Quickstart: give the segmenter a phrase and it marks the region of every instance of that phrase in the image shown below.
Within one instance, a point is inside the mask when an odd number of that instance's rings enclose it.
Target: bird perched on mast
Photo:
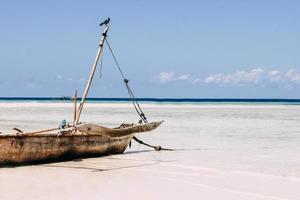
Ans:
[[[110,18],[108,18],[105,20],[101,23],[100,22],[100,26],[105,25],[106,25],[110,22]]]

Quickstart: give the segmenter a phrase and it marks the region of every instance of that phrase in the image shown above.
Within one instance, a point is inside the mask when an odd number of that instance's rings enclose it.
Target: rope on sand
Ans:
[[[160,146],[154,146],[146,143],[141,140],[140,140],[134,136],[133,139],[140,144],[153,148],[155,151],[159,151],[163,150],[168,151],[174,151],[174,149],[164,148]]]

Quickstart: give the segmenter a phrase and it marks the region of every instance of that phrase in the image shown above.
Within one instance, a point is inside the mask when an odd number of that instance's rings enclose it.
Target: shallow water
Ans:
[[[238,170],[286,176],[300,177],[300,123],[300,106],[294,105],[279,105],[203,104],[191,105],[179,104],[154,104],[146,103],[144,110],[150,121],[164,120],[163,126],[151,133],[143,133],[138,137],[149,143],[161,145],[165,147],[178,149],[177,151],[167,152],[142,152],[148,148],[135,143],[127,152],[134,152],[117,156],[121,159],[133,158],[138,159],[151,159],[168,162],[176,161],[176,165],[192,167],[208,167],[223,170]],[[0,132],[13,132],[11,128],[16,127],[24,131],[41,129],[58,126],[59,122],[64,119],[71,121],[73,113],[73,105],[66,103],[0,103]],[[112,127],[117,126],[124,122],[137,122],[138,118],[130,104],[124,103],[109,104],[105,103],[92,103],[87,105],[82,116],[82,121],[95,122],[105,126]]]

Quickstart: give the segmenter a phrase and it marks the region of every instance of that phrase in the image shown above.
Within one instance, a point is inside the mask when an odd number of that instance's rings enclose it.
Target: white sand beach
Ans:
[[[149,143],[177,149],[176,151],[164,151],[156,152],[144,146],[134,143],[124,154],[102,157],[81,159],[64,162],[27,166],[5,168],[0,168],[0,199],[150,199],[194,199],[217,200],[221,199],[240,200],[282,200],[286,199],[295,200],[300,199],[300,124],[300,106],[292,105],[264,105],[186,104],[182,105],[170,104],[155,104],[147,103],[142,105],[150,121],[165,120],[164,124],[158,129],[150,133],[144,133],[136,136]],[[24,131],[35,130],[57,126],[62,119],[72,120],[73,105],[68,103],[15,102],[16,103],[0,102],[0,132],[13,132],[11,128],[16,127]],[[88,103],[81,120],[93,122],[110,127],[116,126],[124,122],[137,122],[138,119],[130,105],[126,103]]]

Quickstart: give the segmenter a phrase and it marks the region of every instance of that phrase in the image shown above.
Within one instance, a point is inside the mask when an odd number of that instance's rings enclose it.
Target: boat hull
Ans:
[[[18,133],[12,135],[8,134],[0,135],[0,166],[11,164],[18,164],[37,163],[70,160],[76,158],[80,158],[113,154],[119,154],[125,151],[131,140],[136,133],[148,132],[153,130],[160,126],[163,121],[158,122],[154,122],[143,124],[123,124],[116,128],[109,128],[90,123],[84,123],[74,127],[67,127],[61,130],[55,128],[41,131],[22,133],[17,129]]]
[[[54,135],[21,136],[10,136],[0,137],[0,165],[32,163],[36,163],[57,161],[68,160],[76,158],[80,158],[113,154],[119,154],[124,152],[133,136],[134,134],[122,137],[111,137],[100,135],[62,135],[60,136]]]

